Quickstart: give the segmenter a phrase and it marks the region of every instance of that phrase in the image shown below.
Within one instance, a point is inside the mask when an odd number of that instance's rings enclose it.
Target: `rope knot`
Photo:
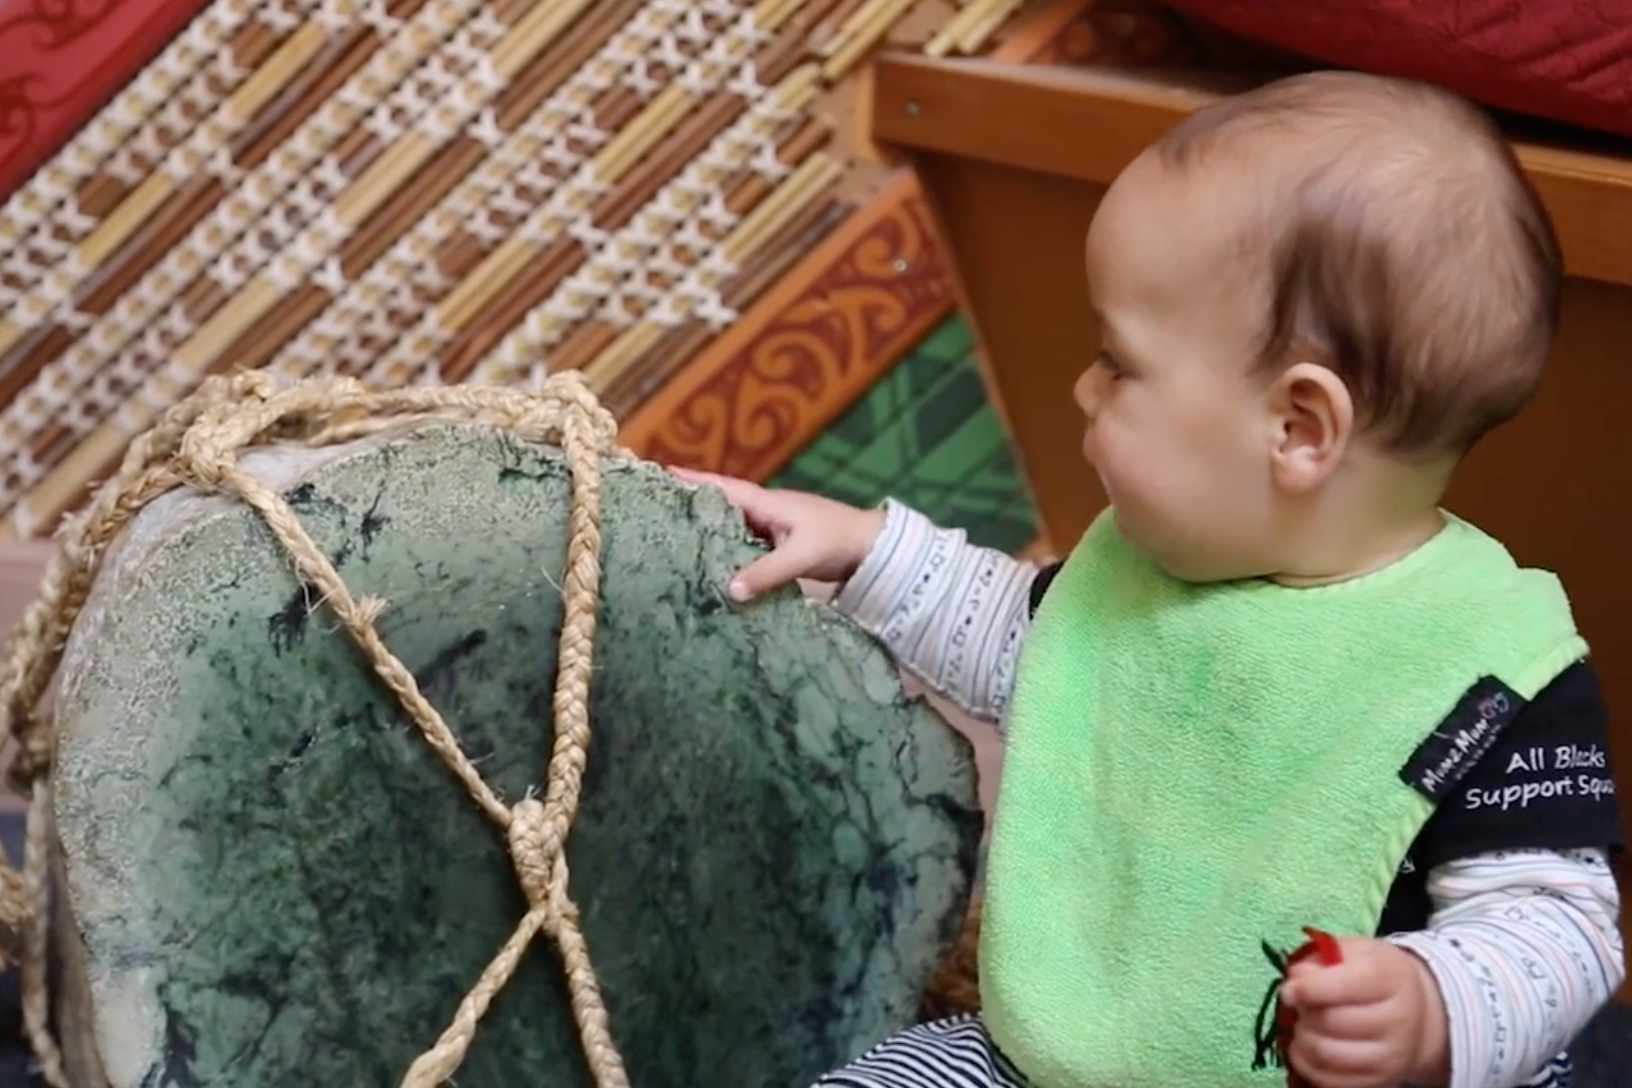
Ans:
[[[551,877],[559,854],[558,841],[552,843],[542,801],[535,798],[527,798],[512,807],[508,836],[509,848],[519,880],[531,906],[541,905],[549,898]]]

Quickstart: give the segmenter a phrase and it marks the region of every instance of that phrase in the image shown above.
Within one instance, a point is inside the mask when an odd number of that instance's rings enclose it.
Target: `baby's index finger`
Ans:
[[[681,480],[696,485],[710,485],[721,486],[733,480],[733,478],[717,473],[674,465],[663,465],[664,471]]]
[[[1289,1005],[1300,1010],[1341,1006],[1370,1004],[1392,997],[1395,989],[1393,981],[1387,972],[1377,970],[1375,961],[1363,958],[1350,960],[1334,965],[1322,965],[1306,961],[1293,965],[1282,988],[1282,999]]]
[[[788,529],[794,507],[790,502],[789,493],[766,488],[752,481],[693,470],[679,470],[670,468],[670,473],[683,481],[697,485],[714,487],[721,491],[729,503],[738,510],[751,531],[774,542]]]
[[[751,481],[715,473],[672,466],[664,466],[667,472],[681,481],[698,486],[711,486],[721,490],[734,505],[746,507],[764,493],[764,489]]]

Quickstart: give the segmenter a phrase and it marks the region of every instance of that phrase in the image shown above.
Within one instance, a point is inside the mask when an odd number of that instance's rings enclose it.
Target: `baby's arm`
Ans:
[[[797,579],[843,583],[834,606],[884,643],[901,665],[972,715],[990,721],[1002,721],[1010,695],[1018,647],[1030,616],[1030,597],[1047,583],[1034,567],[996,550],[971,546],[962,530],[940,530],[924,516],[894,501],[866,511],[811,493],[765,488],[749,481],[673,467],[670,473],[692,485],[718,487],[741,511],[750,528],[773,543],[772,549],[734,573],[727,588],[732,598],[742,603]]]
[[[1611,997],[1625,976],[1624,953],[1618,927],[1619,893],[1603,850],[1515,850],[1481,854],[1440,865],[1429,871],[1427,885],[1433,911],[1427,930],[1393,935],[1387,939],[1415,953],[1427,964],[1445,1003],[1452,1088],[1502,1088],[1523,1083],[1563,1049]]]
[[[882,642],[902,666],[978,720],[1002,722],[1011,696],[1019,647],[1030,618],[1030,596],[1039,568],[994,549],[973,546],[962,530],[938,528],[922,514],[894,501],[887,502],[884,528],[866,558],[834,599],[834,606]]]
[[[1624,831],[1607,759],[1607,716],[1596,674],[1586,661],[1566,670],[1519,713],[1432,815],[1411,847],[1408,867],[1396,887],[1382,923],[1383,940],[1350,940],[1357,964],[1316,970],[1324,981],[1292,982],[1292,1002],[1318,1010],[1307,1025],[1301,1017],[1293,1040],[1294,1056],[1317,1085],[1345,1080],[1337,1062],[1360,1044],[1375,1059],[1369,1070],[1385,1080],[1405,1054],[1430,1083],[1448,1083],[1454,1088],[1497,1088],[1553,1081],[1536,1079],[1618,988],[1626,972],[1617,920],[1620,895],[1606,857],[1624,843]],[[1356,1015],[1380,998],[1388,1016]]]

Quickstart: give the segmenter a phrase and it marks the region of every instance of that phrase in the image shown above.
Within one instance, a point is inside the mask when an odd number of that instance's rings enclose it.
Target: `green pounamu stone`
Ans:
[[[70,640],[58,703],[61,747],[53,785],[68,907],[82,942],[95,1050],[114,1088],[391,1086],[447,1025],[459,1001],[525,911],[502,834],[437,758],[254,513],[236,501],[180,490],[144,509],[112,552]],[[636,1088],[800,1085],[910,1021],[921,989],[954,937],[965,903],[979,828],[968,745],[902,689],[882,651],[827,611],[789,592],[744,608],[722,596],[729,574],[761,551],[718,492],[688,488],[647,463],[604,462],[603,584],[592,696],[593,746],[568,860],[617,1042]],[[324,450],[256,450],[245,463],[285,496],[354,592],[388,601],[379,628],[492,785],[510,803],[541,787],[548,758],[570,481],[560,453],[482,428],[436,424]],[[461,1087],[589,1084],[556,951],[542,939],[486,1016],[456,1081]]]

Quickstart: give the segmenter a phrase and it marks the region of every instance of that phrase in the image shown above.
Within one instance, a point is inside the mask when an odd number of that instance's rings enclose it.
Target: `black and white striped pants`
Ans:
[[[819,1079],[811,1088],[1027,1088],[1025,1080],[993,1045],[978,1015],[964,1015],[911,1027],[879,1044],[854,1062]]]
[[[1028,1088],[1023,1077],[994,1046],[978,1015],[965,1015],[914,1026],[884,1041],[850,1064],[819,1079],[811,1088]],[[1550,1061],[1524,1088],[1568,1088],[1572,1064],[1564,1054]]]

